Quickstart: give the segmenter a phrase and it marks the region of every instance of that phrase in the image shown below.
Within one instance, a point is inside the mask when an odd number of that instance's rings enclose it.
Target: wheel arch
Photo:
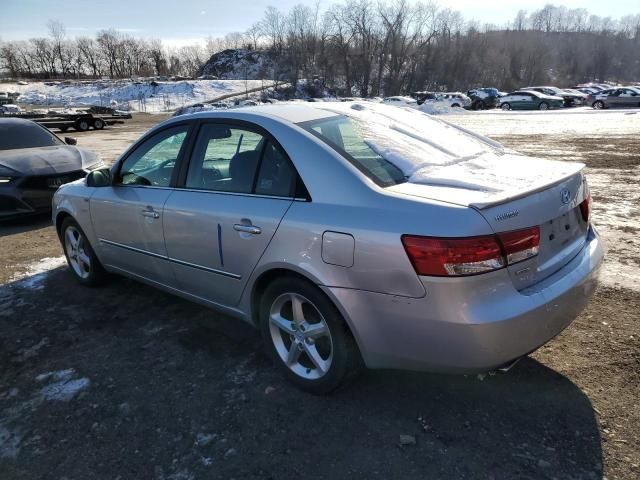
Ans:
[[[293,269],[280,266],[275,266],[261,272],[252,283],[250,297],[250,317],[251,322],[254,326],[259,327],[259,308],[262,297],[267,287],[276,279],[285,276],[295,277],[318,286],[319,282],[310,276]]]
[[[55,228],[58,236],[61,240],[61,233],[62,224],[66,218],[73,218],[72,214],[65,210],[60,210],[62,211],[57,212],[55,218]]]
[[[322,283],[306,272],[302,272],[283,266],[275,266],[272,268],[266,269],[257,276],[251,287],[249,311],[248,317],[250,321],[255,327],[260,328],[259,321],[259,313],[262,296],[270,283],[283,276],[290,276],[310,283],[316,286],[321,293],[332,303],[342,316],[349,332],[355,341],[361,358],[363,351],[361,341],[357,332],[354,328],[348,314],[343,307],[334,296],[330,294],[329,289],[323,288]]]

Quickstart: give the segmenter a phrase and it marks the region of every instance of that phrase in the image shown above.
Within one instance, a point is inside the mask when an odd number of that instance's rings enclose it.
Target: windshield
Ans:
[[[501,153],[500,149],[443,121],[437,120],[413,108],[390,107],[380,104],[336,104],[322,108],[339,114],[339,116],[306,122],[300,125],[320,138],[340,153],[379,185],[388,186],[403,182],[418,170],[436,168],[457,163],[464,159],[474,158],[489,152]]]
[[[64,144],[55,135],[45,128],[33,122],[24,123],[22,122],[0,122],[0,150],[31,148],[54,146]]]

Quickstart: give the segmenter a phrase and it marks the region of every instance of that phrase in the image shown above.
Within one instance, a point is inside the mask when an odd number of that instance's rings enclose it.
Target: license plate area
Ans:
[[[47,179],[47,185],[49,188],[56,189],[62,185],[66,183],[68,183],[72,180],[70,176],[61,176],[59,177],[51,177]]]

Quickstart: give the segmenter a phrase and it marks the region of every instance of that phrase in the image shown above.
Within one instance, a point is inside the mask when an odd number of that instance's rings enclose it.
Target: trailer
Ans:
[[[74,113],[57,113],[53,112],[45,113],[33,113],[25,112],[8,115],[11,116],[32,120],[50,129],[54,128],[64,132],[73,129],[80,132],[89,130],[91,128],[98,130],[102,130],[105,126],[124,123],[126,119],[132,118],[130,114],[126,114],[116,113],[108,115],[97,115],[84,111]]]

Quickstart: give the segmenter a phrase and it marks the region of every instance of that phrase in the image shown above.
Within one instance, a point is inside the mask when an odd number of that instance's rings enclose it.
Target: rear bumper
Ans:
[[[505,269],[493,273],[460,279],[422,277],[427,296],[417,299],[340,288],[324,287],[327,294],[333,298],[350,325],[367,366],[371,368],[394,368],[462,373],[495,369],[535,350],[563,331],[586,306],[596,287],[598,273],[604,254],[603,246],[595,231],[591,229],[586,246],[571,262],[547,279],[522,292],[515,290]]]

